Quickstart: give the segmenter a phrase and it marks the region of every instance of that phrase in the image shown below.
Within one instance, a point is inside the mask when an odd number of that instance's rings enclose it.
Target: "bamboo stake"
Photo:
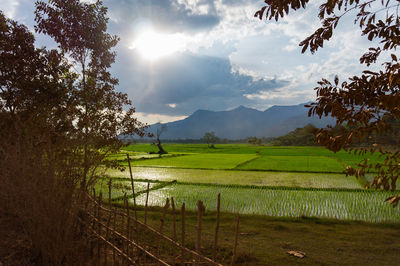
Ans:
[[[163,214],[161,221],[160,229],[160,233],[162,233],[162,231],[164,224],[167,210],[169,207],[169,198],[167,198],[166,201],[166,203],[164,207]]]
[[[102,193],[101,190],[99,194],[98,203],[97,218],[99,222],[98,224],[97,231],[98,229],[97,234],[100,235],[101,235],[101,226],[100,222],[101,216],[101,207],[102,197]],[[99,266],[101,263],[101,255],[100,257],[101,251],[101,243],[99,238],[98,242],[97,257]]]
[[[127,219],[127,229],[126,227],[127,238],[130,239],[130,213],[128,201],[126,195],[126,193],[124,193],[124,204],[126,209]]]
[[[220,219],[220,193],[218,194],[217,203],[217,214],[216,221],[215,234],[213,250],[213,260],[216,261],[217,248],[218,234]]]
[[[201,240],[202,222],[202,216],[204,208],[203,202],[199,200],[197,204],[198,209],[198,213],[197,230],[197,234],[196,249],[197,253],[199,253],[200,255],[201,247]]]
[[[237,244],[238,240],[239,228],[239,214],[237,214],[237,218],[235,232],[235,237],[233,253],[232,258],[231,264],[230,264],[231,266],[234,265],[236,257]]]
[[[112,180],[110,179],[108,184],[109,188],[108,193],[109,194],[108,201],[109,208],[111,211],[111,194]],[[109,227],[111,219],[111,217],[112,213],[110,212],[109,211],[109,216],[107,222],[107,226]],[[106,239],[108,240],[109,238],[109,230],[107,229],[106,233],[107,237]]]
[[[114,208],[113,213],[113,235],[115,239],[115,233],[114,233],[116,229],[116,212]],[[113,265],[115,266],[116,264],[116,252],[114,248],[113,250]]]
[[[130,214],[128,200],[125,192],[124,197],[124,201],[126,209],[127,219],[126,237],[130,240],[131,239],[130,232]],[[127,243],[126,252],[128,253],[126,253],[130,258],[130,245],[128,241]]]
[[[181,240],[182,246],[183,248],[185,244],[185,203],[183,203],[181,209],[181,224],[182,222],[181,231]],[[184,263],[184,250],[182,247],[181,251],[181,261],[183,265]]]
[[[132,190],[134,203],[134,210],[135,220],[137,220],[136,202],[136,198],[134,186],[133,176],[131,167],[129,154],[127,152],[127,156],[129,168],[130,173],[131,183]]]
[[[145,208],[144,213],[144,223],[146,226],[147,222],[147,210],[148,204],[149,192],[149,188],[150,184],[149,181],[147,185],[146,196]]]
[[[112,195],[111,190],[112,192],[112,179],[110,178],[108,183],[108,187],[109,197],[108,199],[109,203],[108,201],[109,205],[109,209],[111,209]]]
[[[96,214],[97,212],[97,207],[95,203],[93,206],[93,214],[96,215],[98,214]],[[95,188],[93,188],[93,199],[97,200],[96,199],[96,197]],[[92,226],[94,229],[95,225],[95,221],[92,221]]]
[[[176,215],[175,208],[174,199],[175,198],[171,197],[172,215],[173,213],[173,239],[175,242],[177,238],[176,233]]]
[[[175,208],[174,199],[172,196],[171,199],[172,212],[173,218],[173,240],[175,241],[177,240],[176,231],[176,215]],[[173,263],[171,264],[175,265],[175,255],[173,255]]]
[[[111,209],[111,195],[112,181],[113,180],[109,179],[108,186],[108,201],[109,209]],[[109,215],[107,221],[106,236],[106,240],[109,241],[110,239],[110,232],[109,227],[111,220],[111,212],[109,212]],[[106,249],[104,253],[104,265],[107,265],[107,254]],[[105,244],[105,249],[108,247]]]

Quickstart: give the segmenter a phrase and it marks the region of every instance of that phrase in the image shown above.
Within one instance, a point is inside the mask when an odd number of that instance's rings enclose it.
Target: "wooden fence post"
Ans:
[[[109,196],[108,200],[109,202],[108,201],[109,205],[109,209],[111,209],[112,195],[112,180],[110,177],[108,184],[108,188]]]
[[[97,219],[98,221],[97,233],[100,237],[101,235],[101,207],[102,197],[102,193],[100,190],[98,201]],[[98,263],[100,266],[101,262],[101,242],[99,237],[98,242],[98,248],[97,253]]]
[[[162,233],[162,231],[164,224],[167,210],[169,207],[169,198],[167,198],[166,201],[166,203],[164,207],[163,214],[161,221],[160,230],[159,232]]]
[[[200,254],[201,250],[201,240],[202,222],[202,217],[204,209],[204,207],[203,202],[199,200],[197,203],[198,211],[197,231],[196,251]]]
[[[185,244],[185,203],[183,203],[181,209],[181,221],[182,225],[181,226],[181,242],[182,246],[181,253],[181,260],[183,265],[184,263],[184,248],[183,248]]]
[[[116,222],[116,211],[117,210],[113,209],[113,235],[114,237],[112,238],[115,238]],[[116,264],[116,252],[114,248],[113,249],[113,265],[115,266]],[[115,242],[114,240],[114,244],[115,246]]]
[[[130,229],[130,213],[128,200],[125,192],[124,197],[124,202],[126,210],[127,217],[127,221],[126,236],[128,240],[132,239],[131,238]],[[126,255],[129,256],[130,256],[130,245],[129,241],[128,242],[127,240]]]
[[[230,264],[231,266],[234,265],[236,257],[237,247],[238,238],[239,230],[239,214],[237,214],[237,218],[235,232],[235,236],[233,252],[231,264]]]
[[[108,217],[106,227],[107,225],[106,232],[106,240],[109,241],[110,241],[110,225],[112,213],[111,212],[111,195],[112,183],[112,179],[109,179],[108,186],[108,192],[109,196],[108,199],[109,211],[109,215]],[[104,260],[106,266],[107,264],[107,245],[105,245]]]
[[[176,215],[175,208],[174,199],[175,198],[171,197],[172,215],[173,213],[173,240],[175,241],[177,240],[176,229]]]
[[[216,261],[217,248],[218,234],[220,219],[220,193],[218,194],[217,203],[217,214],[216,221],[215,234],[213,250],[213,260]]]
[[[149,181],[147,185],[146,196],[145,208],[144,213],[144,224],[147,224],[147,210],[148,204],[149,192],[149,188],[150,184]]]
[[[127,152],[127,156],[129,168],[130,173],[131,183],[132,190],[134,203],[134,211],[135,219],[137,222],[137,218],[136,203],[136,198],[134,186],[133,176],[131,167],[129,154]]]

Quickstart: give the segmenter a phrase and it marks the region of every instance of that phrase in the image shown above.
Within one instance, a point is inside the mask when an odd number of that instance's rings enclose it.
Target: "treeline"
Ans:
[[[189,144],[207,144],[207,141],[203,139],[161,139],[162,143],[170,143]],[[247,139],[239,139],[235,140],[223,138],[224,139],[219,139],[214,143],[217,144],[240,144],[247,143],[252,144],[254,143],[249,143],[249,138]],[[156,141],[153,139],[146,139],[142,138],[144,139],[126,139],[126,142],[131,144],[136,143],[153,143]],[[260,144],[270,143],[275,138],[256,138],[262,142]]]
[[[247,139],[238,139],[234,140],[225,138],[220,138],[215,135],[214,132],[206,132],[203,138],[197,139],[161,139],[161,143],[170,143],[193,144],[206,144],[210,145],[217,144],[238,144],[247,143],[253,145],[263,145],[286,146],[317,146],[318,144],[315,137],[314,133],[313,133],[316,129],[315,125],[309,124],[301,128],[298,128],[292,131],[285,135],[276,138],[270,137],[265,137],[259,138],[255,136],[248,137]],[[156,139],[146,138],[127,138],[124,140],[128,143],[155,143]]]
[[[272,145],[281,146],[317,146],[318,144],[315,137],[314,133],[313,133],[316,129],[316,127],[311,124],[309,124],[304,127],[300,128],[297,128],[293,131],[292,131],[285,135],[275,138],[271,143]]]

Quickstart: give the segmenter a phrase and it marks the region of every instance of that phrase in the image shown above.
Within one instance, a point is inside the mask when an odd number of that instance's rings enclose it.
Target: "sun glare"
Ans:
[[[166,34],[158,33],[152,30],[148,30],[140,34],[133,43],[131,49],[136,49],[141,56],[148,60],[152,61],[172,54],[181,50],[185,47],[185,42],[184,38],[182,34]]]

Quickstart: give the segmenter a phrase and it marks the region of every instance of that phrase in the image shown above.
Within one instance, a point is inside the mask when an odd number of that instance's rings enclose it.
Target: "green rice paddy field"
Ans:
[[[374,222],[400,222],[400,209],[391,207],[383,201],[392,194],[388,192],[364,189],[366,183],[373,178],[373,172],[362,180],[344,176],[343,171],[347,165],[353,165],[365,158],[375,162],[381,160],[377,154],[368,154],[364,157],[358,156],[341,151],[335,154],[321,147],[281,147],[240,145],[216,145],[216,149],[210,149],[204,144],[165,144],[164,148],[169,152],[161,157],[149,152],[156,151],[156,147],[148,144],[135,144],[127,147],[118,154],[109,157],[118,160],[121,165],[128,165],[126,154],[130,155],[135,183],[136,202],[141,205],[145,204],[147,186],[149,183],[149,206],[162,206],[167,198],[174,197],[176,204],[181,205],[184,201],[188,209],[195,209],[197,200],[203,200],[207,210],[215,211],[217,194],[221,193],[221,210],[227,212],[284,217],[315,217],[332,219]],[[108,181],[112,181],[112,197],[115,202],[121,201],[125,192],[128,198],[133,199],[129,171],[108,170],[106,178],[99,182],[96,190],[108,194]]]

